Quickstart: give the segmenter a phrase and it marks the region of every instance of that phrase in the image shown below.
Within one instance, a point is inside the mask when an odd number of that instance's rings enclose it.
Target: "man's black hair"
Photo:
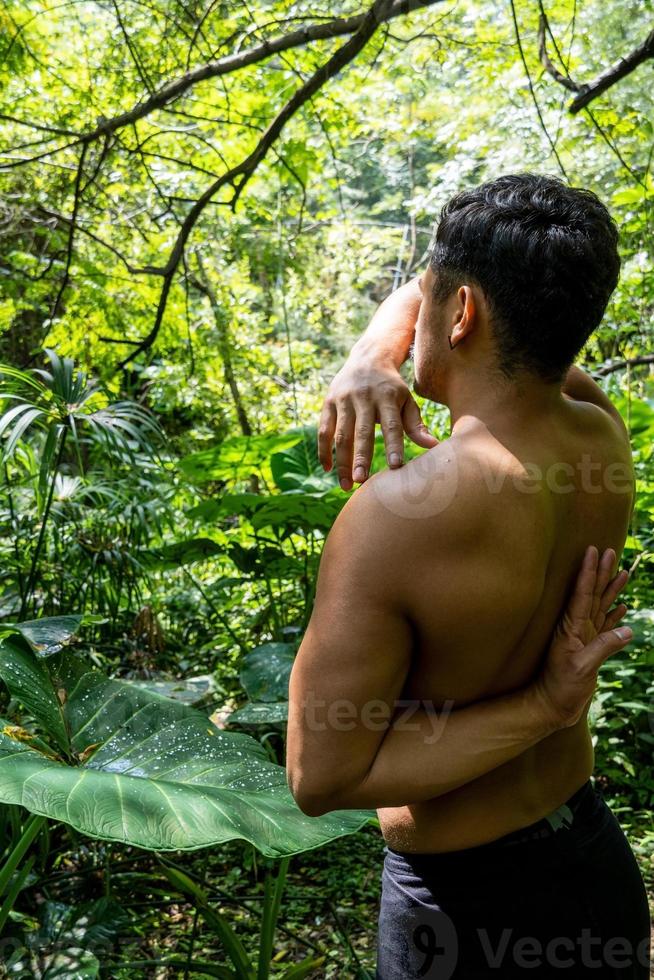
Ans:
[[[489,305],[501,369],[509,377],[526,370],[548,381],[560,381],[589,336],[599,324],[619,277],[618,230],[608,211],[593,192],[570,187],[555,177],[527,173],[504,176],[454,196],[442,210],[430,259],[435,276],[434,297],[442,301],[470,279],[482,288]]]

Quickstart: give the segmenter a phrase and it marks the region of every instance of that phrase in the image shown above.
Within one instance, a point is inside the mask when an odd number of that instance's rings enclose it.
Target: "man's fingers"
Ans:
[[[352,476],[355,483],[362,483],[368,478],[373,454],[376,418],[374,408],[370,402],[355,406],[356,416],[354,435],[353,468]]]
[[[606,624],[607,613],[619,594],[624,588],[629,580],[629,574],[625,569],[616,575],[609,583],[602,594],[598,607],[593,618],[593,624],[597,632],[601,632],[608,628]]]
[[[414,398],[409,394],[402,410],[402,420],[405,432],[411,440],[415,444],[424,448],[431,448],[438,445],[438,441],[428,430],[422,420],[420,410]]]
[[[565,612],[565,617],[572,627],[582,627],[591,616],[599,560],[598,549],[594,546],[589,546],[586,550],[576,581],[574,590]]]
[[[379,414],[386,452],[386,456],[389,467],[394,468],[398,467],[402,464],[404,456],[404,445],[403,441],[404,427],[399,406],[395,400],[387,399],[379,405]]]
[[[337,405],[337,416],[335,432],[336,460],[336,467],[341,488],[349,491],[352,487],[352,464],[355,416],[354,409],[350,402],[344,400]]]
[[[602,596],[612,577],[612,572],[615,565],[616,555],[614,549],[610,548],[604,550],[599,559],[595,584],[592,609],[592,618],[594,619],[599,610]]]
[[[318,450],[319,458],[324,470],[328,473],[332,468],[332,448],[334,437],[337,416],[336,409],[331,401],[325,400],[321,412],[318,431]]]
[[[612,629],[617,625],[627,612],[627,607],[623,602],[606,614],[606,616],[601,631],[606,632]]]
[[[623,626],[600,634],[584,648],[583,653],[584,662],[590,669],[597,670],[611,656],[623,649],[633,637],[632,630],[628,627]]]
[[[629,580],[629,572],[623,569],[609,582],[602,595],[600,603],[600,609],[605,614],[612,605],[617,597],[627,584]]]

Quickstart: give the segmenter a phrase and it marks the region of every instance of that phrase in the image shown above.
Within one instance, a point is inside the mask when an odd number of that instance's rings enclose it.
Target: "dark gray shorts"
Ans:
[[[485,845],[455,852],[414,854],[385,848],[378,936],[377,980],[510,980],[529,977],[539,980],[619,980],[648,980],[650,922],[645,888],[633,854],[616,818],[589,781],[554,813],[532,825]]]

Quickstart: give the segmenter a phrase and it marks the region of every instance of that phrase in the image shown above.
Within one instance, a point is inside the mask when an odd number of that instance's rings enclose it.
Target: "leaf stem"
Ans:
[[[60,466],[66,441],[67,427],[63,426],[59,441],[59,445],[56,460],[51,474],[47,500],[43,515],[37,544],[33,555],[26,588],[23,595],[19,617],[20,622],[24,618],[34,585],[38,560],[41,552],[45,535],[45,531],[53,499],[57,473]]]
[[[35,814],[31,814],[22,829],[20,836],[0,870],[0,896],[5,892],[13,874],[31,844],[42,828],[46,821],[45,817]]]
[[[265,893],[259,950],[257,973],[257,980],[268,980],[276,925],[290,860],[289,856],[280,860],[276,876],[270,867],[266,870]]]

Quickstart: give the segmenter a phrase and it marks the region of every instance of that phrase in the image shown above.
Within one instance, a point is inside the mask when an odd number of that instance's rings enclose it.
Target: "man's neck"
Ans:
[[[531,375],[525,375],[510,381],[502,377],[493,378],[481,377],[476,382],[467,374],[452,379],[448,387],[447,406],[450,410],[452,431],[462,419],[473,417],[478,419],[490,428],[522,425],[548,414],[560,406],[562,401],[561,386],[557,383],[546,383]]]

